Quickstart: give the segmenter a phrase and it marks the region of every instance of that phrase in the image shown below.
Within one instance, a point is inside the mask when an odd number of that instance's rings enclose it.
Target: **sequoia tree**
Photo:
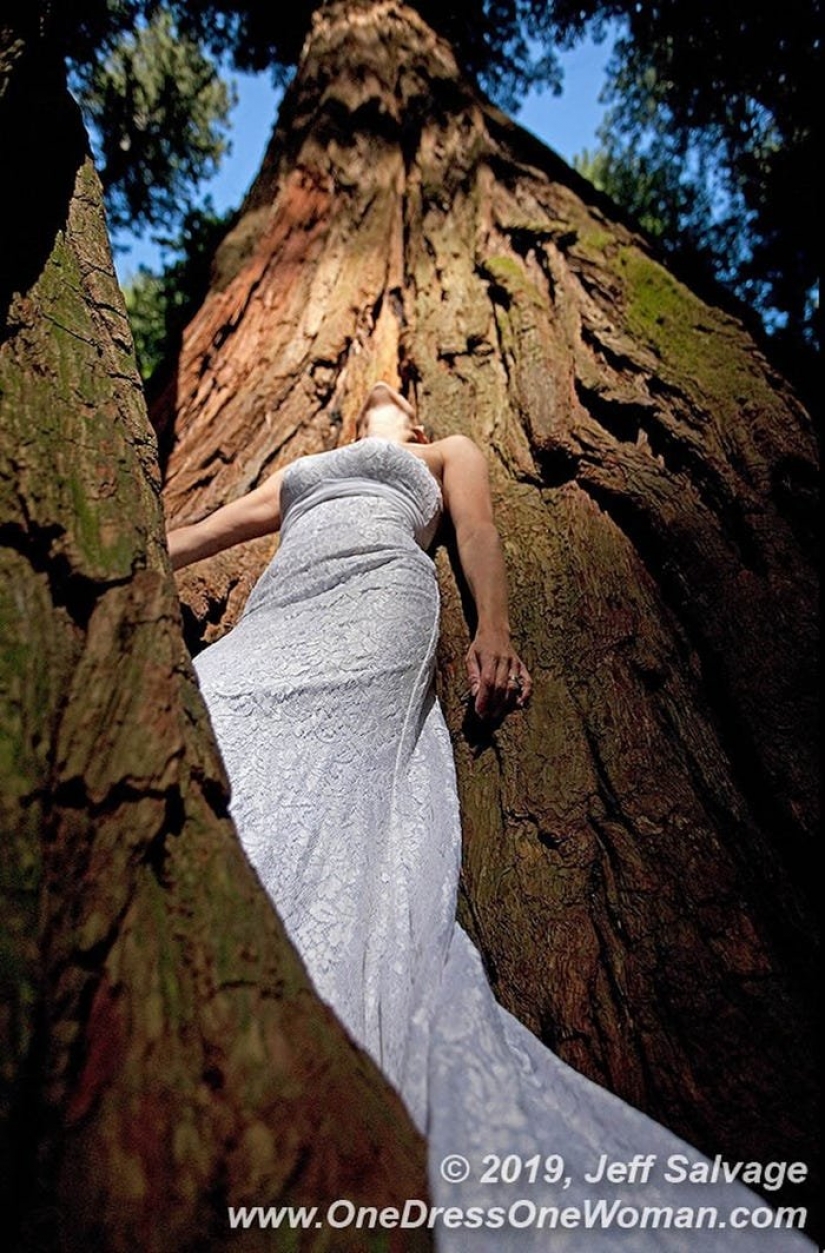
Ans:
[[[165,503],[171,521],[192,521],[254,486],[280,464],[349,440],[366,388],[380,377],[405,387],[434,436],[465,432],[486,448],[514,590],[512,612],[517,646],[537,678],[531,709],[491,732],[464,716],[465,594],[452,572],[448,532],[438,551],[444,606],[439,680],[458,759],[465,843],[461,909],[501,1000],[567,1061],[706,1149],[737,1159],[812,1158],[813,1050],[809,1013],[815,944],[809,886],[815,810],[813,502],[816,451],[809,418],[730,307],[701,299],[665,268],[654,247],[559,159],[493,108],[461,74],[448,44],[398,0],[321,5],[259,175],[214,262],[211,292],[189,326],[153,415],[166,458]],[[265,539],[186,570],[179,579],[192,649],[230,628],[276,543]]]
[[[4,196],[0,358],[2,409],[0,596],[0,760],[4,841],[2,881],[2,1228],[7,1248],[126,1251],[270,1248],[268,1232],[231,1230],[226,1205],[285,1202],[320,1206],[341,1196],[380,1205],[426,1196],[424,1146],[396,1094],[320,1002],[241,851],[226,813],[227,784],[183,643],[178,601],[163,539],[156,447],[143,402],[122,298],[114,276],[97,180],[76,106],[65,90],[61,62],[49,46],[42,5],[7,5],[0,28],[0,163],[14,196]],[[335,1249],[373,1248],[369,1234],[335,1232]],[[330,1233],[313,1229],[302,1247],[329,1248]],[[428,1247],[427,1237],[412,1229],[402,1248]]]
[[[813,765],[813,442],[807,416],[732,313],[698,299],[590,186],[487,103],[459,73],[449,47],[397,0],[336,0],[319,11],[261,173],[215,262],[212,291],[190,327],[154,414],[166,464],[167,519],[188,521],[254,485],[282,462],[348,439],[364,389],[379,376],[404,383],[434,435],[465,431],[486,447],[513,584],[512,616],[519,649],[537,679],[531,709],[493,730],[476,727],[463,707],[464,591],[451,572],[449,533],[437,553],[445,604],[439,685],[455,738],[465,827],[462,917],[483,952],[497,995],[565,1059],[705,1148],[738,1159],[811,1158],[813,1117],[811,844],[816,796]],[[4,984],[11,996],[4,1095],[11,1194],[25,1245],[81,1247],[182,1249],[253,1243],[256,1234],[226,1231],[227,1200],[317,1202],[345,1193],[374,1203],[423,1194],[423,1148],[385,1084],[318,1002],[232,838],[223,775],[179,635],[178,609],[164,551],[154,456],[84,140],[56,64],[41,44],[38,6],[15,4],[2,29],[2,163],[11,185],[0,376],[3,389],[4,815],[7,827]],[[229,628],[275,544],[263,539],[183,572],[179,582],[191,648]],[[301,1248],[330,1247],[311,1229]]]

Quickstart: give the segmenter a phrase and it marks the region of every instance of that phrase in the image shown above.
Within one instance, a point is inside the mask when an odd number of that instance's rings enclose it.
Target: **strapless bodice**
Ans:
[[[261,609],[308,601],[320,594],[335,594],[346,585],[352,591],[373,580],[372,571],[391,562],[415,568],[426,581],[435,582],[434,565],[425,551],[433,539],[441,516],[442,500],[438,483],[422,460],[403,446],[384,439],[370,438],[338,449],[302,457],[286,467],[281,486],[281,541],[277,552],[253,588],[243,612],[244,619]]]
[[[281,535],[284,540],[297,520],[323,501],[351,497],[379,497],[394,504],[420,547],[426,548],[434,536],[442,510],[442,500],[438,483],[421,458],[400,444],[376,437],[370,437],[328,452],[305,456],[288,466],[283,476],[281,494]]]

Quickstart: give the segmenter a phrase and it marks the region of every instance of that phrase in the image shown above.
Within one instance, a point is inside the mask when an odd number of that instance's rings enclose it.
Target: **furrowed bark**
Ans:
[[[165,549],[155,437],[148,422],[123,303],[112,269],[99,188],[78,114],[44,34],[43,11],[15,5],[0,31],[0,156],[13,196],[4,196],[0,386],[3,420],[0,472],[0,606],[5,641],[0,672],[3,857],[2,1181],[6,1247],[121,1250],[272,1249],[270,1230],[230,1228],[226,1206],[291,1204],[324,1207],[339,1196],[379,1207],[426,1195],[425,1148],[395,1093],[319,1000],[242,852],[226,811],[227,783],[183,640],[179,604]],[[300,1249],[427,1248],[427,1234],[346,1231],[318,1222],[300,1235]]]

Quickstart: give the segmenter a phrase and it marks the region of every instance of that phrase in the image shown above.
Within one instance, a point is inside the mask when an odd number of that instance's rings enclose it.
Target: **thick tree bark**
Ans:
[[[462,914],[484,953],[498,996],[564,1058],[709,1151],[759,1159],[811,1157],[815,1086],[809,1016],[814,944],[808,887],[815,813],[813,496],[815,451],[809,419],[735,316],[693,294],[591,188],[465,84],[446,45],[397,0],[329,4],[319,12],[266,159],[237,224],[217,254],[212,291],[192,324],[153,417],[168,458],[165,497],[170,519],[189,522],[255,485],[280,464],[348,439],[366,387],[380,377],[405,380],[434,436],[465,431],[487,449],[513,586],[513,619],[519,647],[538,680],[532,707],[486,737],[464,720],[462,593],[440,553],[445,608],[440,681],[458,757],[465,837]],[[181,574],[193,647],[230,627],[275,544],[262,539]]]
[[[3,402],[0,596],[4,643],[0,673],[3,855],[3,1000],[2,1136],[3,1228],[7,1248],[127,1251],[273,1248],[270,1231],[230,1229],[227,1205],[324,1205],[340,1196],[379,1206],[426,1195],[425,1148],[395,1093],[320,1002],[244,857],[226,813],[227,785],[181,635],[179,605],[165,547],[155,441],[143,403],[123,301],[114,278],[100,195],[79,116],[41,36],[41,11],[19,4],[3,19],[0,42],[0,167],[13,196],[4,195],[0,386]],[[385,1249],[387,1232],[338,1231],[320,1223],[302,1235],[302,1249]],[[425,1233],[391,1233],[392,1248],[430,1247]]]

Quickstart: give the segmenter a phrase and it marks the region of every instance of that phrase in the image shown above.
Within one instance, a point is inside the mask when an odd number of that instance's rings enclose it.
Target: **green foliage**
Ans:
[[[213,174],[227,148],[228,115],[235,97],[197,42],[178,33],[170,12],[159,11],[146,23],[120,38],[101,58],[73,74],[73,86],[98,142],[97,163],[102,178],[110,221],[115,229],[127,226],[136,231],[149,225],[172,224],[193,204],[193,194],[198,185]]]
[[[142,265],[124,289],[124,297],[134,339],[139,369],[144,382],[148,382],[164,358],[168,342],[167,326],[173,317],[180,294],[170,289],[167,274],[159,274]]]
[[[600,176],[615,199],[650,222],[657,194],[666,191],[652,215],[668,225],[663,235],[671,248],[698,243],[722,280],[802,349],[813,341],[818,271],[815,119],[819,116],[821,0],[788,0],[782,5],[754,5],[751,0],[667,0],[646,4],[623,0],[554,0],[551,6],[561,37],[570,42],[611,19],[624,23],[609,69],[608,112],[601,133]],[[637,174],[647,186],[632,188]]]
[[[573,158],[574,168],[594,185],[631,213],[646,232],[655,238],[665,240],[678,232],[680,219],[684,210],[684,198],[678,172],[669,167],[655,168],[643,154],[636,153],[628,154],[626,161],[618,159],[615,153],[606,146],[592,152],[587,149]]]
[[[740,199],[735,204],[722,193],[710,172],[705,171],[704,178],[689,175],[688,168],[679,163],[659,161],[650,151],[620,146],[607,124],[599,132],[603,146],[594,153],[586,150],[574,158],[574,168],[631,215],[642,229],[659,242],[665,251],[689,263],[696,277],[712,278],[735,288],[736,262],[744,245],[742,225],[748,214]]]
[[[464,70],[477,78],[502,106],[511,109],[530,86],[539,84],[560,87],[559,63],[553,49],[554,28],[548,6],[539,0],[457,0],[445,5],[442,0],[408,0],[430,26],[449,39]],[[315,10],[321,7],[322,0],[297,0],[289,5],[277,5],[268,0],[166,0],[183,29],[210,47],[215,55],[230,54],[238,70],[274,72],[276,81],[283,83],[297,62]],[[360,0],[350,0],[349,8],[356,9]]]
[[[68,0],[53,14],[56,35],[69,61],[72,85],[92,133],[111,226],[140,234],[159,226],[171,231],[195,205],[198,186],[215,172],[225,151],[229,110],[234,100],[217,67],[270,73],[277,84],[285,85],[297,61],[319,0],[301,0],[286,6],[253,0]],[[435,0],[412,0],[425,19],[451,40],[465,71],[478,77],[503,107],[513,108],[530,85],[547,84],[560,91],[560,71],[552,45],[552,30],[544,7],[527,0],[462,0],[448,7]]]
[[[219,241],[230,227],[233,215],[216,215],[208,199],[206,207],[190,209],[185,215],[181,231],[176,238],[165,241],[180,256],[159,274],[142,265],[123,291],[134,339],[140,372],[145,382],[149,383],[176,347],[183,329],[200,304],[208,289],[212,257]]]
[[[97,59],[101,49],[110,49],[137,24],[153,20],[159,12],[170,15],[180,36],[207,50],[215,60],[230,59],[237,70],[269,73],[283,86],[296,65],[314,13],[324,0],[296,0],[288,5],[274,4],[269,0],[67,0],[59,15],[63,44],[73,64],[80,67]],[[427,22],[450,40],[465,71],[477,77],[503,107],[512,108],[531,85],[550,85],[559,91],[561,80],[558,60],[553,49],[555,28],[549,6],[538,0],[456,0],[447,6],[440,0],[408,0]],[[353,0],[349,7],[356,8],[360,0]]]

